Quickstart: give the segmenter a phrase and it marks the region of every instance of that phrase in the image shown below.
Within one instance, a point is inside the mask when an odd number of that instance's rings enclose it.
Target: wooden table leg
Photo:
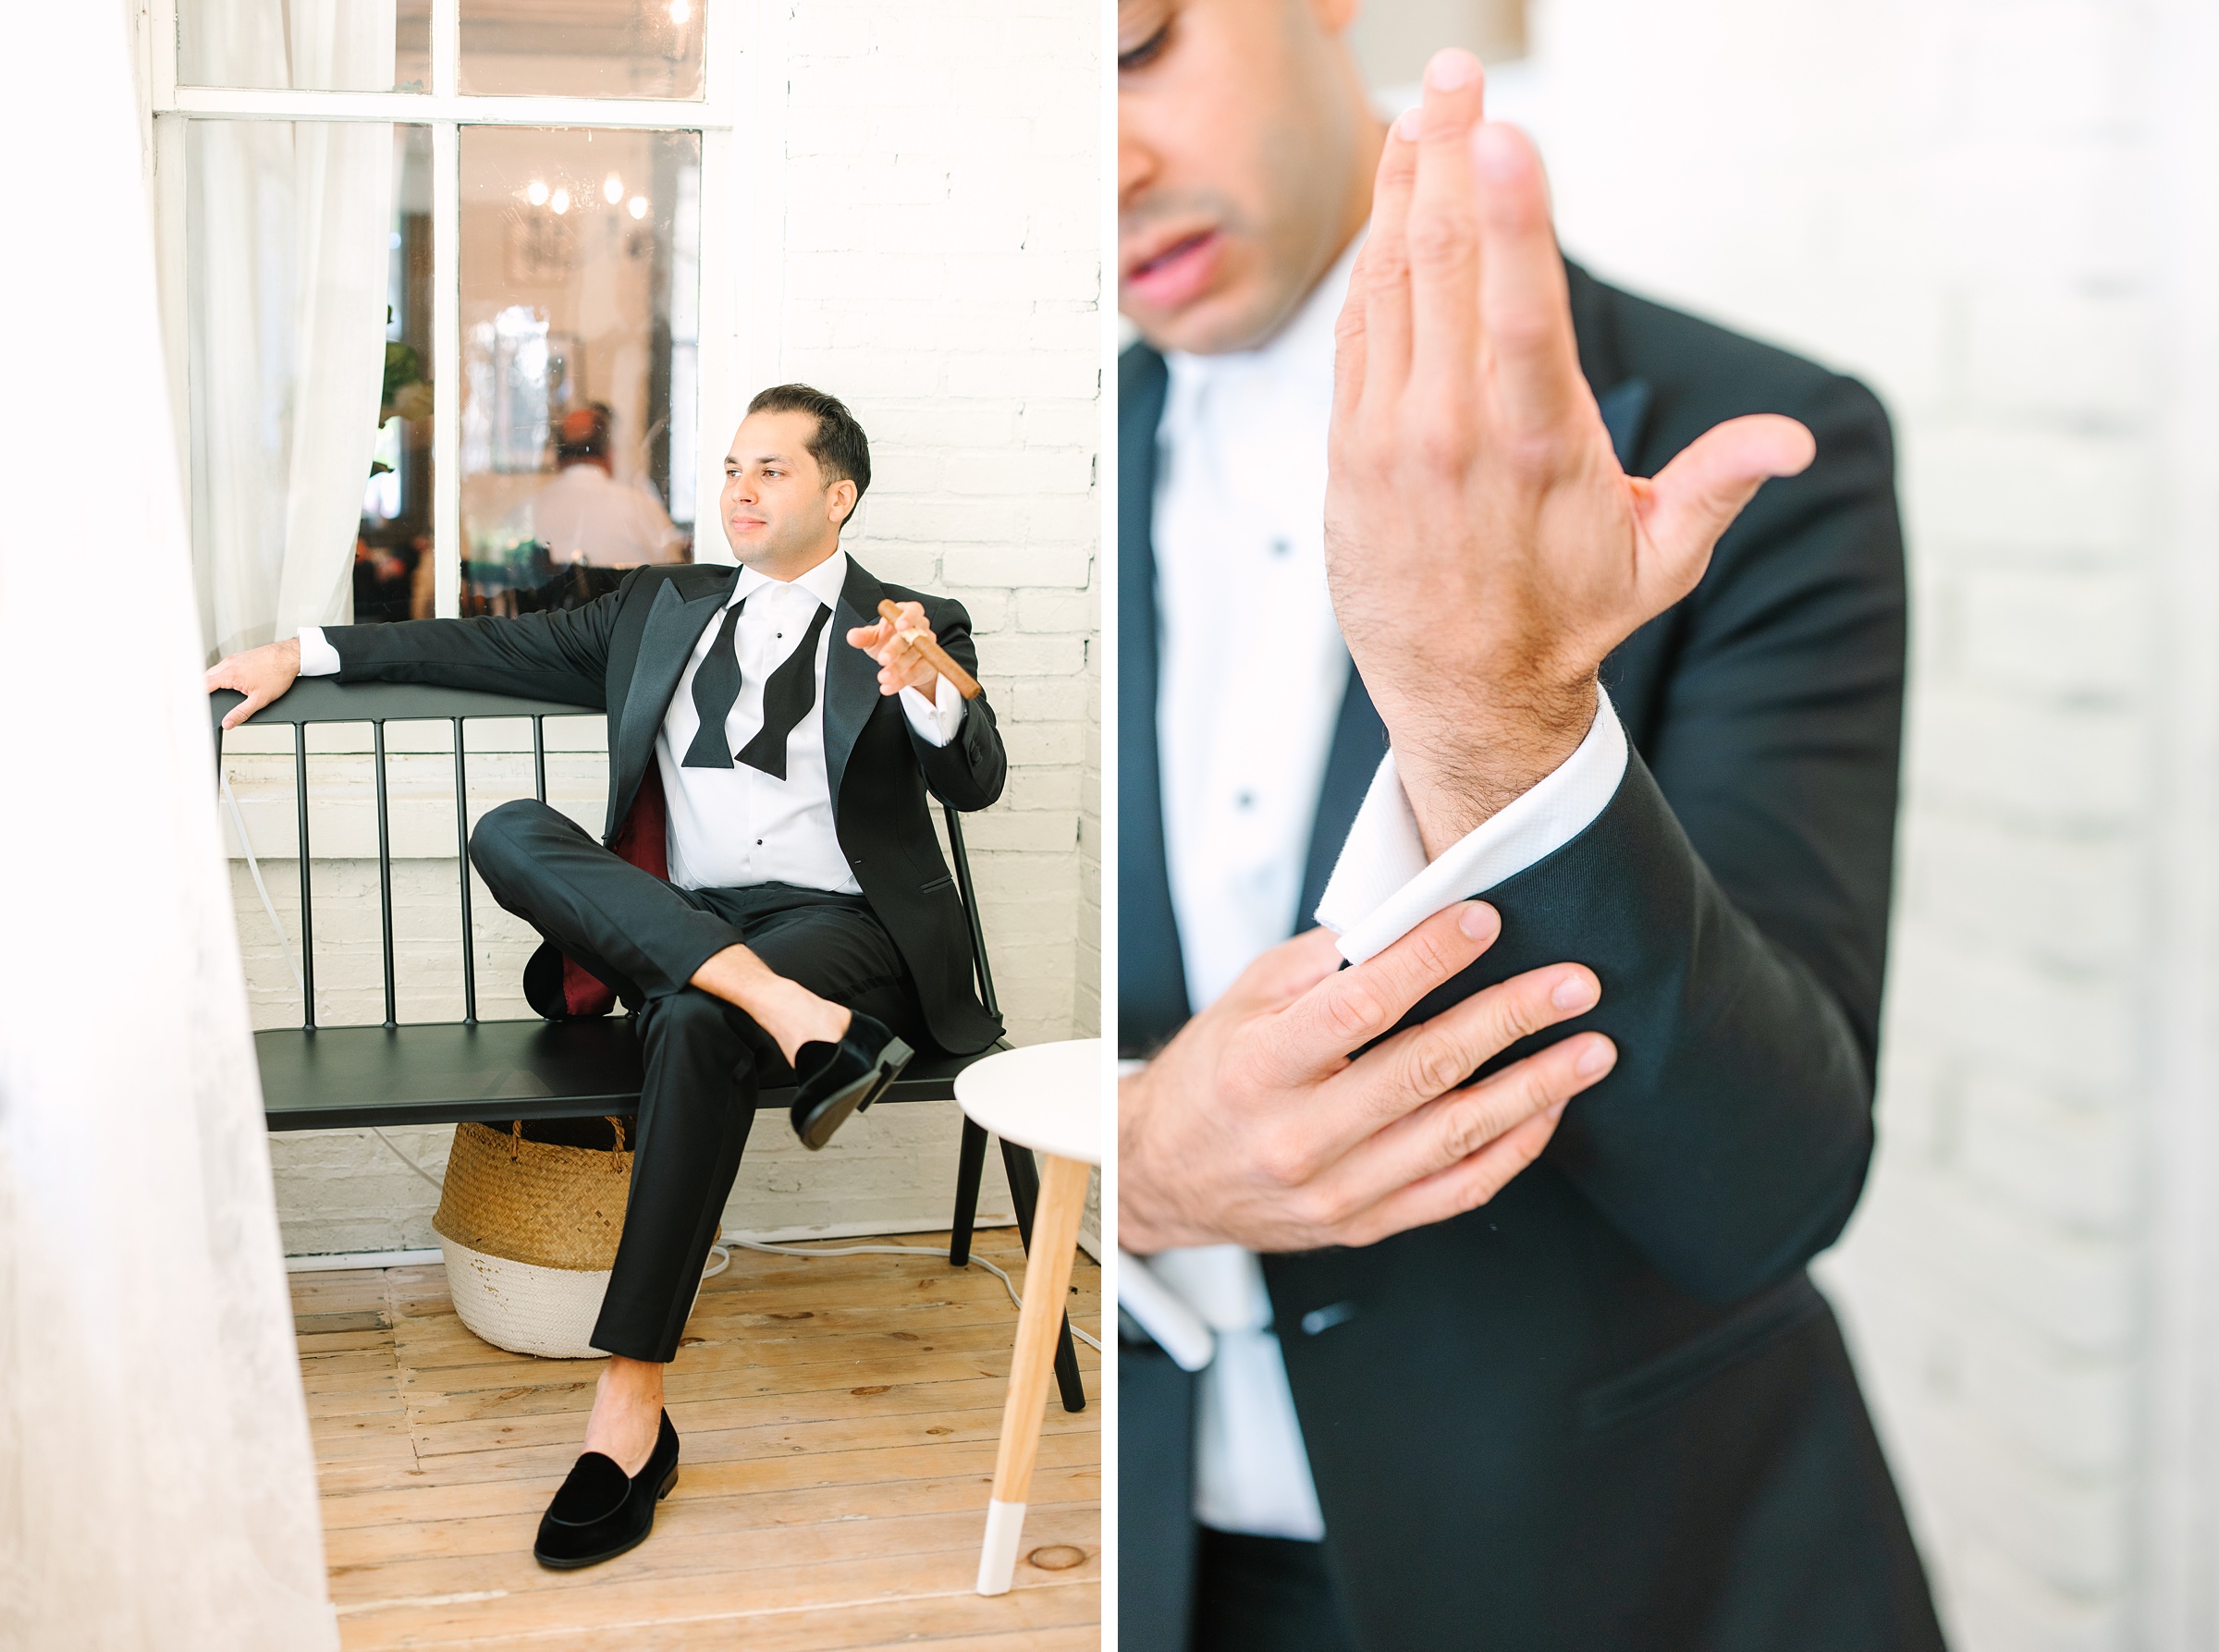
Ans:
[[[1001,1426],[996,1471],[976,1585],[980,1595],[998,1595],[1010,1589],[1043,1421],[1043,1412],[1073,1263],[1091,1167],[1082,1162],[1042,1154],[1043,1169],[1009,1387]]]

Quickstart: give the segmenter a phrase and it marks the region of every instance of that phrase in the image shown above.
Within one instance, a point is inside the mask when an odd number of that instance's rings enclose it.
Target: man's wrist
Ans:
[[[1592,728],[1598,705],[1598,679],[1592,669],[1567,679],[1529,676],[1484,682],[1465,692],[1408,697],[1375,696],[1394,753],[1397,769],[1429,859],[1470,833],[1563,765]]]
[[[1156,1093],[1152,1063],[1119,1080],[1118,1109],[1119,1169],[1118,1242],[1122,1249],[1143,1257],[1183,1242],[1167,1223],[1147,1175],[1149,1156],[1144,1145]]]
[[[1120,1247],[1138,1255],[1147,1255],[1159,1247],[1152,1242],[1152,1226],[1145,1212],[1145,1199],[1134,1196],[1139,1191],[1129,1174],[1137,1158],[1135,1138],[1144,1131],[1149,1091],[1146,1067],[1119,1078],[1116,1111],[1120,1170],[1118,1219]]]
[[[1498,679],[1457,693],[1419,696],[1374,695],[1428,859],[1483,825],[1564,765],[1596,722],[1596,675],[1590,670],[1570,679]]]

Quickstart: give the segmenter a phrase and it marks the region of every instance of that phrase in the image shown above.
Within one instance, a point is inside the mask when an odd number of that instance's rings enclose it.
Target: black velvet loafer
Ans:
[[[811,1150],[821,1149],[851,1114],[873,1104],[889,1087],[913,1057],[912,1047],[872,1017],[853,1012],[849,1028],[838,1045],[815,1040],[802,1046],[794,1064],[799,1081],[790,1117],[798,1138]]]
[[[544,1515],[533,1548],[534,1558],[545,1567],[560,1570],[580,1569],[613,1559],[638,1546],[651,1534],[657,1502],[670,1492],[677,1477],[680,1441],[666,1412],[661,1415],[656,1446],[639,1475],[628,1477],[614,1460],[595,1450],[582,1454]]]

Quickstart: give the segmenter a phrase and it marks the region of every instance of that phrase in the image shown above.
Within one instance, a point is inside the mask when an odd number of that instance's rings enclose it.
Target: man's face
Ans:
[[[739,427],[727,456],[720,508],[726,536],[738,560],[771,573],[805,571],[837,549],[839,525],[854,504],[854,484],[846,479],[828,484],[806,443],[816,434],[816,417],[803,411],[765,411],[749,414]]]
[[[1119,0],[1120,308],[1155,346],[1206,353],[1248,348],[1266,341],[1293,313],[1364,221],[1379,128],[1340,35],[1354,15],[1356,0]]]

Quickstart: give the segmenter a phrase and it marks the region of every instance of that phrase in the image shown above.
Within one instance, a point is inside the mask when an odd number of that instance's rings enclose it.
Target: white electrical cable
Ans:
[[[800,1257],[840,1256],[864,1254],[887,1254],[942,1256],[946,1254],[938,1248],[891,1245],[861,1245],[835,1249],[807,1250],[748,1241],[729,1236],[721,1239],[720,1245],[737,1246],[764,1253]],[[1023,1300],[1009,1275],[991,1262],[975,1254],[966,1264],[983,1267],[1001,1280],[1013,1304],[1022,1309]],[[1073,1326],[1071,1333],[1100,1352],[1103,1346],[1094,1337]]]
[[[911,1254],[938,1256],[945,1254],[935,1248],[888,1245],[846,1247],[839,1250],[801,1250],[733,1238],[711,1247],[712,1263],[705,1267],[702,1279],[715,1278],[729,1267],[729,1246],[804,1258],[864,1254]],[[227,774],[221,777],[221,789],[250,869],[250,873],[288,966],[305,1002],[305,985],[290,950],[290,944],[267,890]],[[371,1126],[372,1132],[399,1160],[436,1190],[444,1191],[443,1183],[405,1153],[379,1129]],[[971,1260],[1000,1279],[1013,1303],[1022,1309],[1022,1299],[1008,1274],[983,1257],[974,1256]],[[1072,1334],[1101,1352],[1099,1340],[1073,1326]]]

